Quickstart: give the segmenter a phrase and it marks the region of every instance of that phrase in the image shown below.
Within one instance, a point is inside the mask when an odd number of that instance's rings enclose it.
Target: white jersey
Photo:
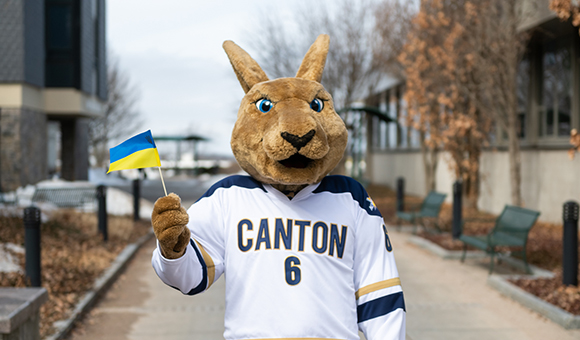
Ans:
[[[215,184],[188,210],[192,239],[183,256],[177,259],[165,259],[157,248],[152,257],[153,267],[162,281],[186,294],[192,295],[205,291],[224,273],[226,282],[225,339],[359,339],[358,329],[362,330],[368,340],[405,338],[405,308],[402,290],[388,234],[380,213],[362,186],[353,179],[342,176],[327,176],[320,183],[304,188],[291,200],[273,187],[259,182],[248,176],[231,176]]]

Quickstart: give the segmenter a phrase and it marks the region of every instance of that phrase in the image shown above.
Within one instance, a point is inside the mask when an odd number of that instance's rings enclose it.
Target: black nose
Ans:
[[[310,141],[311,141],[315,134],[315,130],[310,130],[310,131],[301,137],[300,137],[296,135],[285,132],[281,132],[281,137],[287,141],[297,149],[298,151],[303,147]]]

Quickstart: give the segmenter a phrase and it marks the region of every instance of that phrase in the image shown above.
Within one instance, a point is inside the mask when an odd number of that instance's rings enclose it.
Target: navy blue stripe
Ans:
[[[225,178],[217,182],[213,185],[202,195],[198,201],[205,197],[211,196],[217,189],[222,188],[229,188],[233,186],[236,186],[249,189],[253,189],[258,188],[266,192],[267,192],[263,186],[262,183],[249,176],[238,175],[234,175]]]
[[[370,202],[370,197],[362,185],[358,182],[350,177],[338,175],[333,175],[331,176],[325,176],[319,186],[312,192],[315,193],[329,192],[334,193],[350,193],[353,199],[358,202],[359,206],[363,209],[370,215],[382,217],[378,209]]]
[[[192,246],[196,253],[198,259],[202,266],[202,273],[203,275],[202,280],[199,285],[188,292],[187,295],[194,295],[202,292],[206,289],[207,285],[208,276],[207,275],[207,267],[203,258],[203,257],[200,252],[197,248],[194,241],[190,238],[190,242]]]
[[[400,308],[406,311],[403,294],[401,291],[397,293],[391,294],[365,303],[358,306],[357,311],[358,323],[359,323],[378,317],[385,315]]]

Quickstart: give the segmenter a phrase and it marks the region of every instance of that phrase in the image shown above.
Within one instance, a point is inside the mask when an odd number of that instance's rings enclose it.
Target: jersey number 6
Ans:
[[[289,285],[293,286],[298,284],[301,280],[301,271],[298,265],[300,265],[300,261],[296,256],[291,256],[285,259],[285,275],[286,281]]]
[[[385,246],[387,251],[390,252],[392,251],[392,247],[389,236],[388,235],[387,229],[385,225],[383,223],[383,228],[385,235]]]

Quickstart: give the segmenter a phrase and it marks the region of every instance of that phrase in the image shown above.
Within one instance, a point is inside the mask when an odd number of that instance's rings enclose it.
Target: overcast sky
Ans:
[[[140,94],[138,109],[143,118],[142,132],[151,128],[153,136],[197,134],[208,138],[212,141],[199,146],[203,153],[215,153],[223,155],[231,155],[229,140],[240,101],[244,94],[221,46],[224,40],[233,40],[252,55],[252,50],[249,45],[252,33],[257,31],[256,24],[260,20],[260,16],[269,11],[280,11],[290,13],[292,6],[299,4],[301,0],[270,1],[266,0],[216,0],[212,1],[172,0],[161,1],[145,0],[107,0],[107,30],[108,48],[119,60],[121,69],[127,73]]]

